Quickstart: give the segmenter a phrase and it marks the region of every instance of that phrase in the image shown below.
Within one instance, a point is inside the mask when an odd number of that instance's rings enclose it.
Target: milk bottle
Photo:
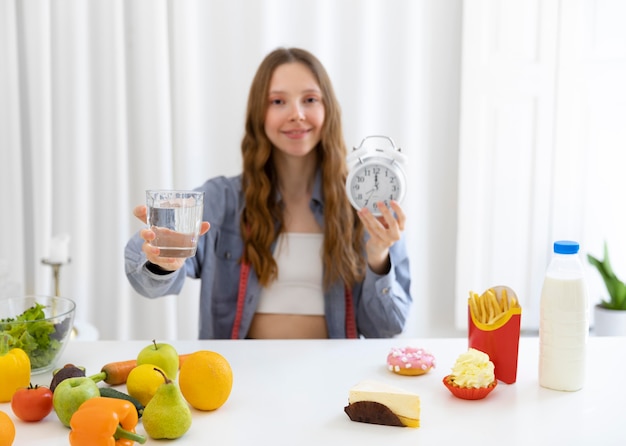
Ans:
[[[585,380],[586,358],[586,347],[588,335],[588,294],[582,264],[578,255],[579,243],[570,241],[556,241],[554,245],[552,258],[546,273],[541,293],[539,338],[540,342],[539,373],[539,382],[541,386],[555,390],[568,391],[575,391],[582,388]]]

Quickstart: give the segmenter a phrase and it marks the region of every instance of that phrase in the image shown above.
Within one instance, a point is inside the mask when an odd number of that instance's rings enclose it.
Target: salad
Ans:
[[[0,336],[4,337],[8,337],[8,344],[9,348],[19,348],[25,351],[30,359],[32,369],[44,367],[51,363],[62,346],[60,341],[69,327],[69,319],[59,324],[56,324],[46,318],[44,305],[37,303],[33,306],[14,318],[0,319]],[[68,328],[63,326],[68,324]]]

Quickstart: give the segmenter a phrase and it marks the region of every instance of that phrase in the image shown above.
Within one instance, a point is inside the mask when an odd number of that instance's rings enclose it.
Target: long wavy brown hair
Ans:
[[[347,152],[343,136],[341,121],[341,111],[328,74],[318,59],[306,50],[295,48],[279,48],[268,54],[259,67],[250,88],[245,123],[245,133],[241,145],[243,164],[242,182],[245,204],[241,219],[241,231],[244,242],[243,261],[250,263],[258,275],[260,284],[266,286],[276,279],[278,271],[276,262],[271,251],[271,246],[284,227],[284,222],[281,203],[277,201],[277,174],[272,155],[273,146],[264,130],[270,83],[274,70],[285,63],[301,63],[308,67],[316,79],[321,90],[325,113],[320,142],[316,148],[318,164],[322,174],[322,190],[324,202],[324,231],[323,254],[324,285],[326,289],[337,280],[341,280],[348,286],[364,278],[365,262],[363,254],[363,227],[347,198],[345,187],[347,172],[346,158]]]

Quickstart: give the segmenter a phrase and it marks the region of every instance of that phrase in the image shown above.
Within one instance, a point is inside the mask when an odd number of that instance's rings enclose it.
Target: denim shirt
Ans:
[[[146,257],[142,250],[143,241],[137,232],[130,240],[125,247],[125,269],[129,282],[137,292],[146,297],[153,298],[180,293],[186,277],[201,278],[199,339],[230,339],[236,312],[239,285],[240,261],[243,251],[243,242],[239,230],[240,218],[244,203],[240,175],[233,177],[217,177],[209,180],[196,190],[205,192],[203,219],[211,224],[210,231],[199,239],[196,256],[186,259],[184,267],[170,274],[160,275],[149,271],[146,266]],[[352,287],[353,307],[359,336],[371,338],[391,337],[402,332],[411,304],[409,262],[404,236],[390,248],[391,268],[386,275],[378,275],[367,268],[364,280]],[[337,282],[324,292],[325,317],[330,338],[346,338],[344,283]],[[255,273],[251,267],[246,290],[246,294],[239,333],[239,338],[245,338],[256,310],[262,288]],[[318,172],[310,205],[317,221],[323,227],[323,201],[321,191],[321,176]]]

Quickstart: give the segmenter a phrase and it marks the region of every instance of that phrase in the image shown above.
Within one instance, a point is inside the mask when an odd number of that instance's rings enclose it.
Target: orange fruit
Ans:
[[[7,413],[0,411],[0,446],[8,446],[12,445],[15,437],[15,426],[13,421]]]
[[[222,406],[227,400],[232,389],[233,375],[229,362],[220,354],[212,351],[201,350],[191,354],[182,364],[179,372],[178,381],[181,392],[188,403],[196,409],[206,411],[214,410]]]

